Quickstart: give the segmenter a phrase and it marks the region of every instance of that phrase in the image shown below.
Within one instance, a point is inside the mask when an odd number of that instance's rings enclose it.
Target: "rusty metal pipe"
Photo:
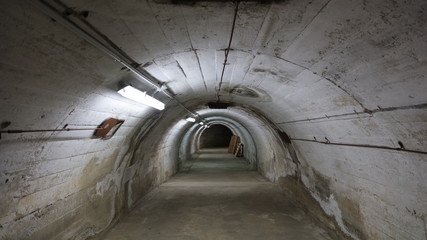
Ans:
[[[292,138],[289,140],[296,141],[301,141],[318,143],[330,145],[345,146],[352,147],[371,148],[377,149],[392,150],[404,152],[408,152],[422,154],[427,154],[427,152],[423,151],[406,149],[407,148],[396,148],[385,146],[361,144],[341,143],[331,142],[328,140],[324,142],[316,140],[304,139],[296,139]]]
[[[45,129],[27,130],[6,130],[0,131],[0,133],[23,133],[40,132],[51,132],[68,131],[75,131],[92,130],[100,130],[103,128],[66,128],[62,129]]]
[[[0,140],[2,136],[1,135],[5,133],[10,134],[28,133],[47,132],[56,132],[71,131],[75,131],[94,130],[102,130],[102,128],[65,128],[61,129],[44,129],[26,130],[4,130],[0,131]]]

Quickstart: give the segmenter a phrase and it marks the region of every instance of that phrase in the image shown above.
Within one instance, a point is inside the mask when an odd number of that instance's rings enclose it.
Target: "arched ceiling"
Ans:
[[[425,103],[425,93],[418,86],[426,74],[425,13],[421,11],[426,3],[419,1],[410,4],[388,3],[381,1],[281,1],[261,4],[255,1],[242,2],[239,6],[231,49],[223,80],[221,95],[224,100],[253,105],[271,114],[278,104],[286,112],[286,121],[314,115],[333,114],[382,108],[408,106]],[[224,52],[229,42],[234,12],[234,2],[221,1],[199,2],[192,4],[173,4],[169,1],[127,1],[123,2],[87,1],[64,1],[65,4],[77,11],[90,11],[86,19],[115,43],[146,70],[161,81],[167,83],[168,88],[182,101],[197,99],[202,103],[213,100],[219,83],[224,60]],[[232,90],[240,87],[254,91],[259,98],[245,97]],[[405,94],[398,99],[394,98],[396,94]],[[271,108],[265,109],[265,104],[273,104]]]
[[[372,113],[399,109],[424,108],[426,100],[425,91],[426,60],[425,27],[426,18],[424,12],[425,3],[418,1],[411,4],[397,3],[386,3],[382,1],[283,1],[264,3],[253,1],[244,1],[239,4],[234,32],[220,94],[221,100],[247,106],[258,111],[276,124],[288,131],[299,127],[293,123],[310,119],[360,115],[370,117]],[[78,13],[87,13],[83,18],[114,43],[144,70],[166,85],[179,101],[193,109],[215,100],[224,64],[225,51],[229,42],[236,3],[225,1],[191,2],[145,1],[107,2],[103,1],[62,1]],[[105,77],[107,87],[116,91],[118,81],[124,80],[138,85],[137,77],[126,70],[116,67],[105,72],[111,73]],[[80,54],[87,56],[86,48],[81,48]],[[78,19],[71,14],[70,18],[78,23]],[[320,130],[322,135],[331,129]],[[52,2],[60,10],[64,7]],[[168,101],[165,97],[159,96],[161,100]],[[106,68],[99,65],[101,72]],[[389,145],[386,140],[380,143]],[[60,25],[55,22],[48,25]],[[386,128],[385,132],[394,131]]]
[[[407,233],[416,240],[425,235],[425,224],[419,215],[425,214],[426,201],[425,169],[427,102],[427,18],[425,1],[382,1],[326,0],[242,1],[239,5],[234,33],[220,93],[222,101],[231,102],[235,107],[225,110],[207,109],[206,102],[215,101],[232,26],[235,3],[230,1],[201,1],[135,0],[117,1],[51,0],[47,2],[106,45],[111,47],[106,38],[137,63],[136,67],[151,74],[159,84],[164,83],[177,100],[202,117],[229,118],[244,125],[259,143],[261,156],[265,156],[265,175],[274,181],[291,173],[296,166],[274,151],[284,147],[275,141],[277,131],[287,132],[303,167],[301,180],[327,214],[338,220],[339,228],[363,239],[363,235],[380,239],[405,239]],[[63,128],[67,124],[95,126],[108,117],[125,119],[125,123],[113,138],[107,141],[91,139],[92,133],[86,132],[3,136],[0,145],[1,169],[0,180],[9,184],[0,192],[7,204],[0,207],[0,223],[12,238],[40,232],[43,239],[43,228],[61,218],[66,223],[73,223],[73,215],[66,219],[67,214],[84,205],[87,198],[101,202],[110,201],[112,211],[101,211],[104,217],[90,209],[76,214],[82,224],[70,225],[67,229],[85,236],[96,230],[84,231],[85,221],[98,224],[93,228],[100,232],[108,226],[123,205],[129,207],[154,186],[169,178],[176,169],[177,143],[191,125],[182,121],[189,113],[160,93],[154,95],[168,105],[162,112],[135,103],[117,94],[119,82],[126,82],[144,90],[151,89],[133,73],[58,22],[46,15],[29,1],[3,1],[0,11],[2,33],[1,38],[1,122],[11,121],[11,129]],[[45,207],[55,208],[39,222],[34,214]],[[91,29],[65,8],[64,3],[96,29]],[[350,222],[353,228],[347,228],[342,219]],[[60,182],[51,181],[59,175]],[[124,191],[131,197],[123,199]]]

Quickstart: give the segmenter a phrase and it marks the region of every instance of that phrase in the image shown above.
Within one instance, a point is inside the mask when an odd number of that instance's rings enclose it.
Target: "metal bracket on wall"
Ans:
[[[99,126],[98,130],[95,131],[94,136],[100,137],[104,139],[108,139],[112,137],[117,131],[124,122],[124,120],[121,120],[113,118],[110,118],[106,120]]]

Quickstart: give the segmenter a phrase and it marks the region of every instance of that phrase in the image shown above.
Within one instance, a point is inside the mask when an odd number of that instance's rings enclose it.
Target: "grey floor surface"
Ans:
[[[104,240],[130,239],[184,239],[188,240],[203,239],[221,240],[232,239],[294,239],[298,240],[313,239],[331,239],[325,230],[316,225],[302,210],[294,206],[288,198],[280,191],[278,187],[261,177],[258,172],[249,169],[247,162],[241,158],[237,158],[230,154],[226,153],[224,149],[203,151],[193,162],[189,171],[179,173],[144,198],[135,209],[122,219],[110,232],[105,235]]]

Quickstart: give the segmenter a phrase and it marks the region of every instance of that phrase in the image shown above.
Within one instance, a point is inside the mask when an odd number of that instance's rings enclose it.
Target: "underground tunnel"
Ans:
[[[225,148],[229,147],[229,144],[233,135],[233,134],[230,129],[223,125],[219,124],[214,124],[208,127],[202,132],[198,141],[199,149],[208,148]]]
[[[188,0],[102,1],[56,0],[13,1],[1,0],[0,123],[0,239],[278,239],[427,240],[427,234],[427,123],[427,1],[405,0],[286,0],[268,1]]]

